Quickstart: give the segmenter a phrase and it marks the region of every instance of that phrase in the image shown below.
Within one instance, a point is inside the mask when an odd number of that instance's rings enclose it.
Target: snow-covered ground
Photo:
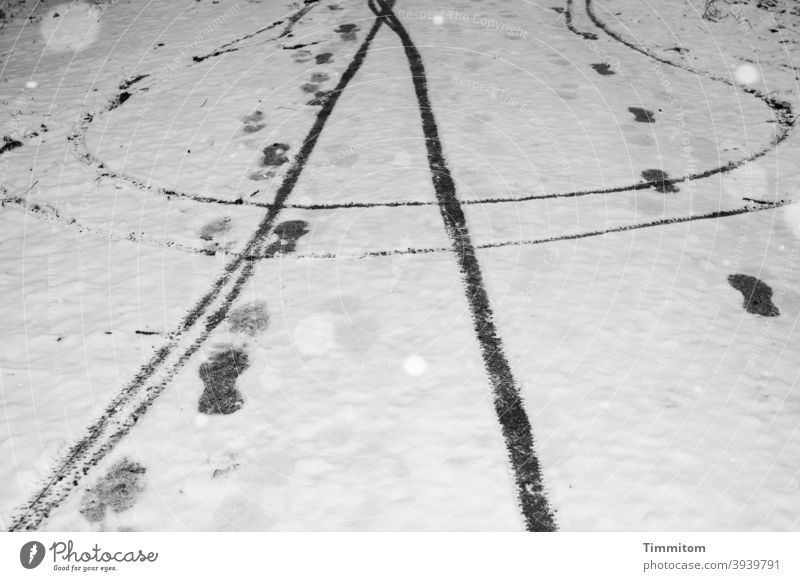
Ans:
[[[800,150],[793,123],[798,101],[800,10],[793,1],[483,0],[400,0],[379,20],[380,2],[235,0],[44,2],[14,0],[4,3],[0,33],[2,131],[0,232],[3,294],[0,363],[0,523],[5,529],[82,530],[521,530],[534,527],[526,502],[543,501],[554,518],[539,513],[543,527],[564,530],[800,530],[800,204]],[[435,161],[431,128],[421,123],[420,90],[428,95],[449,172]],[[466,220],[443,198],[450,174]],[[425,79],[401,39],[406,31],[423,60]],[[513,438],[525,434],[525,420],[532,426],[533,447]],[[502,408],[509,394],[521,407]]]

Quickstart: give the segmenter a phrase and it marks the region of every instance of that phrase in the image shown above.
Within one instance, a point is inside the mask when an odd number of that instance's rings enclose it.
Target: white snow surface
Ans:
[[[565,26],[564,2],[397,0],[394,9],[424,58],[431,102],[502,342],[531,424],[547,497],[560,530],[595,531],[649,530],[760,531],[800,530],[800,205],[800,153],[795,132],[772,148],[779,126],[775,112],[750,89],[799,107],[797,66],[790,57],[800,39],[800,9],[787,0],[770,9],[720,1],[717,21],[702,19],[705,1],[595,0],[590,5],[611,31],[650,54],[635,51],[596,27],[576,0],[571,24],[598,37],[583,39]],[[43,522],[43,531],[525,530],[517,490],[459,268],[436,201],[412,78],[402,45],[390,28],[381,27],[357,75],[343,91],[277,223],[300,219],[308,224],[293,251],[253,262],[253,272],[233,306],[266,305],[268,317],[248,334],[225,322],[213,330],[142,417]],[[376,18],[363,0],[319,0],[280,38],[303,4],[263,0],[21,2],[0,29],[2,135],[24,144],[0,154],[0,262],[2,269],[0,380],[0,525],[7,529],[66,454],[171,336],[257,229],[320,110],[303,84],[333,90]],[[236,381],[244,406],[230,415],[200,413],[201,365],[231,346],[247,353],[248,365]],[[126,507],[87,519],[86,500],[122,458],[144,467],[140,488]],[[675,179],[736,163],[767,148],[771,150],[734,169],[677,184],[674,194],[649,188],[565,197],[541,196],[619,188],[644,181],[642,171],[656,169]],[[753,314],[727,278],[747,274],[770,285],[779,316]],[[285,143],[287,164],[261,167],[262,149]],[[637,121],[629,108],[648,110],[656,122]],[[760,211],[685,220],[747,207]],[[108,105],[124,88],[131,96],[110,111]],[[606,63],[616,74],[601,75],[590,65]],[[357,25],[349,39],[340,24]]]

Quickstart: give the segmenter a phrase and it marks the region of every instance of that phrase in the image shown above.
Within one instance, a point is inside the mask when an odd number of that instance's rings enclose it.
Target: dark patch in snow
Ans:
[[[312,83],[306,83],[300,86],[301,90],[306,93],[314,93],[318,91],[319,87],[319,85]]]
[[[291,220],[282,222],[275,227],[274,232],[278,237],[278,240],[267,248],[266,253],[285,254],[295,252],[297,241],[310,231],[307,229],[308,223],[302,220]]]
[[[307,50],[303,49],[299,50],[293,54],[293,58],[294,62],[299,63],[304,63],[310,61],[312,57],[312,52]]]
[[[256,125],[245,125],[242,127],[242,131],[249,134],[257,132],[262,130],[267,126],[264,124],[258,124]]]
[[[340,35],[341,40],[346,41],[356,41],[356,32],[360,29],[354,24],[342,24],[333,31]]]
[[[260,301],[234,308],[227,317],[227,321],[230,331],[255,336],[267,329],[270,319],[266,303],[267,302]]]
[[[0,154],[2,154],[22,146],[24,144],[20,141],[7,136],[3,136],[3,143],[0,147]]]
[[[248,174],[248,179],[255,181],[263,181],[273,179],[276,174],[272,171],[268,171],[258,170]],[[244,204],[244,201],[240,199],[238,204]],[[237,202],[230,202],[231,204],[235,204]],[[251,204],[254,205],[260,205],[258,204]]]
[[[114,110],[123,104],[131,97],[131,93],[127,91],[122,91],[112,100],[108,107],[108,111]]]
[[[264,119],[263,111],[257,110],[252,113],[244,116],[241,119],[244,125],[241,130],[245,133],[255,133],[265,128],[267,124],[258,123]]]
[[[326,52],[327,53],[322,53],[315,56],[316,63],[319,64],[326,64],[330,62],[331,62],[332,57],[332,53]]]
[[[80,512],[88,521],[93,523],[102,521],[105,517],[108,508],[117,513],[124,512],[133,506],[145,488],[143,477],[146,471],[145,467],[138,463],[124,458],[112,466],[104,478],[94,486],[86,490],[81,503]]]
[[[676,193],[680,191],[669,178],[667,173],[659,169],[648,169],[641,172],[642,177],[649,182],[654,182],[652,185],[659,193]]]
[[[773,292],[770,286],[757,278],[752,276],[741,274],[733,274],[728,276],[728,282],[730,286],[742,293],[744,301],[743,308],[749,313],[767,317],[775,317],[780,315],[779,308],[772,303],[772,298]]]
[[[290,148],[289,144],[279,143],[275,143],[263,149],[263,157],[261,161],[261,166],[279,166],[285,164],[289,159],[284,155]]]
[[[594,63],[590,65],[597,73],[605,76],[607,75],[611,75],[615,74],[610,65],[606,63]]]
[[[244,116],[241,119],[243,123],[247,124],[251,124],[259,122],[264,119],[264,115],[262,111],[257,110],[252,113]]]
[[[200,377],[205,387],[198,404],[198,409],[200,413],[211,415],[227,415],[237,412],[244,404],[244,400],[236,385],[236,381],[249,365],[247,352],[230,346],[215,354],[207,361],[201,364],[199,370]]]
[[[225,234],[229,231],[231,222],[230,217],[223,217],[211,221],[204,225],[199,232],[199,236],[202,240],[211,241],[219,234]]]
[[[637,107],[629,107],[628,111],[634,115],[636,122],[649,123],[655,123],[655,115],[652,111]]]
[[[311,75],[311,81],[315,83],[321,83],[329,80],[330,76],[325,73],[321,72],[316,72]]]

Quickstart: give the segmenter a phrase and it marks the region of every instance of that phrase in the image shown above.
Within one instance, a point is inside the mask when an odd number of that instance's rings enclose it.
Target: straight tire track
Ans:
[[[434,189],[445,228],[458,259],[467,300],[488,376],[492,386],[495,410],[500,423],[516,481],[518,498],[527,530],[532,531],[556,531],[555,518],[544,492],[540,465],[534,450],[531,424],[525,411],[521,397],[495,325],[489,298],[484,285],[481,270],[469,232],[464,213],[456,194],[455,184],[446,163],[442,145],[427,89],[427,79],[422,58],[408,33],[392,11],[392,4],[379,0],[369,0],[370,9],[397,34],[403,45],[411,72],[420,113]]]

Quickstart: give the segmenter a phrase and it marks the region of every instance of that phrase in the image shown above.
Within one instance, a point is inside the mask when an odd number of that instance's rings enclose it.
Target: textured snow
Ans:
[[[541,4],[454,0],[435,12],[423,0],[398,0],[395,10],[422,53],[440,134],[478,255],[497,326],[531,422],[547,494],[561,530],[797,530],[800,526],[799,266],[800,210],[795,203],[753,213],[627,230],[629,226],[707,214],[796,198],[800,177],[798,137],[793,133],[774,150],[732,171],[677,184],[675,194],[649,189],[529,200],[533,196],[629,186],[644,181],[643,172],[657,169],[675,179],[733,163],[770,145],[778,125],[766,103],[703,72],[800,105],[792,52],[800,23],[792,2],[778,2],[785,14],[726,2],[727,19],[701,20],[704,2],[592,1],[596,14],[625,39],[701,74],[658,64],[594,28],[578,0],[573,3],[575,29],[599,34],[595,42],[569,32],[558,2]],[[44,530],[524,530],[517,492],[459,271],[434,195],[411,74],[398,36],[383,26],[361,69],[339,100],[276,225],[292,220],[308,223],[293,251],[255,262],[253,275],[234,304],[235,314],[213,331],[139,422],[47,520]],[[314,5],[285,38],[277,38],[300,3],[221,0],[142,3],[114,1],[48,5],[27,23],[20,14],[0,29],[2,134],[27,143],[0,156],[0,255],[3,295],[0,365],[0,524],[6,525],[45,480],[51,469],[162,345],[249,239],[266,212],[290,164],[261,165],[265,148],[278,145],[293,160],[320,109],[303,85],[333,89],[375,19],[364,1],[324,0]],[[249,363],[235,381],[245,404],[232,415],[200,414],[201,364],[226,348],[246,351]],[[82,509],[120,464],[144,468],[121,508],[88,518]],[[759,278],[771,287],[778,317],[749,314],[727,276],[739,273]],[[108,112],[108,104],[139,74],[126,101]],[[232,45],[226,45],[280,19],[283,24]],[[309,210],[309,204],[381,204]],[[638,122],[631,108],[649,111],[656,122]],[[614,75],[598,75],[597,63],[610,63]],[[236,50],[196,62],[224,46]],[[182,193],[232,203],[202,203]],[[335,32],[340,24],[356,24],[356,31]]]

